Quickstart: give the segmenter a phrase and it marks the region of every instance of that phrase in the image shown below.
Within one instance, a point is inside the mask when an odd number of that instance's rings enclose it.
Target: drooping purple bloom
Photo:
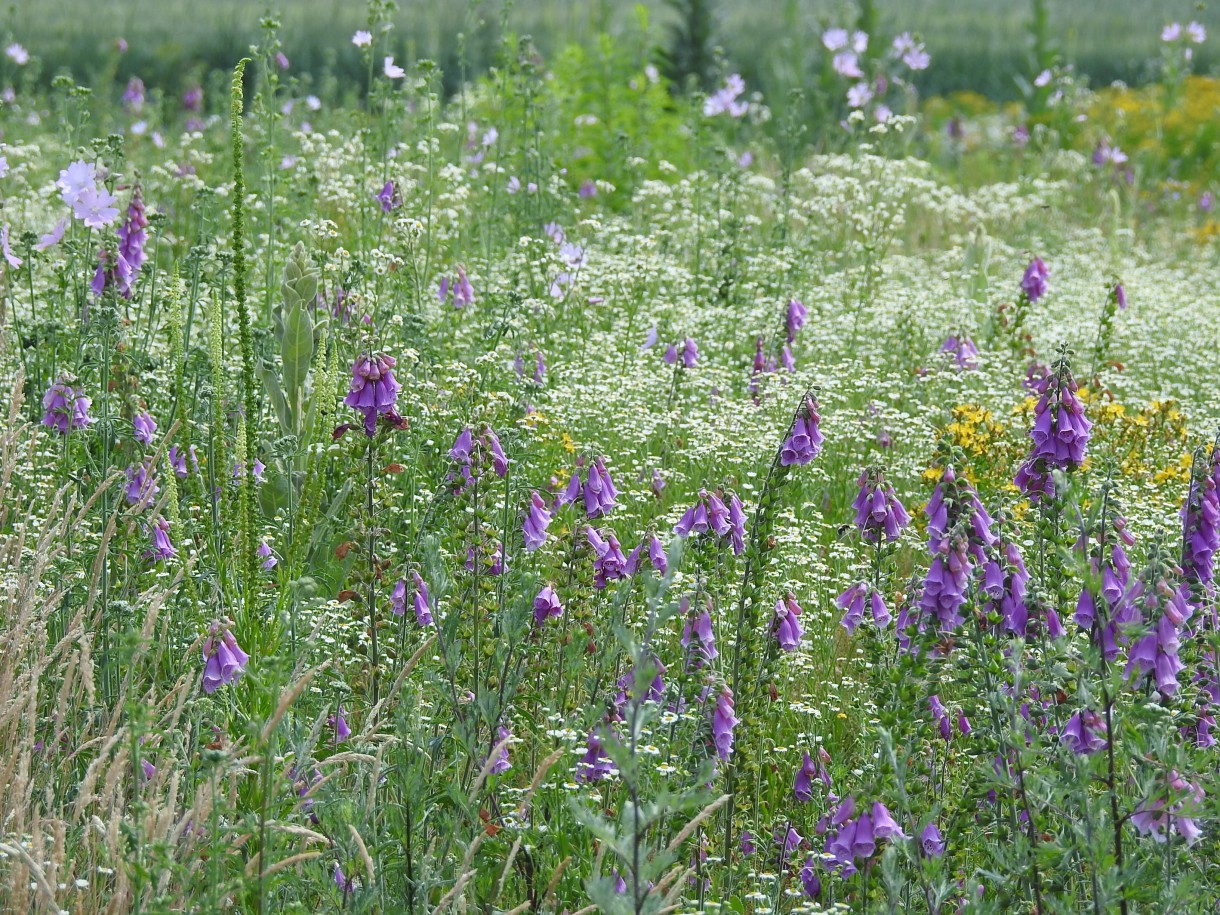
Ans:
[[[618,492],[604,462],[604,457],[600,456],[593,461],[588,470],[583,490],[584,503],[587,515],[591,520],[602,517],[615,507]]]
[[[727,760],[732,753],[734,736],[733,731],[740,720],[734,716],[734,703],[732,691],[726,686],[718,696],[713,713],[712,722],[713,739],[715,744],[718,757],[722,760]]]
[[[532,552],[544,545],[547,539],[547,529],[551,519],[551,514],[547,509],[546,504],[538,492],[534,491],[531,495],[530,507],[523,524],[526,552]]]
[[[335,730],[335,743],[337,744],[346,740],[351,734],[351,730],[345,717],[342,704],[337,707],[336,714],[329,716],[326,723]]]
[[[1066,353],[1056,360],[1051,374],[1042,382],[1030,434],[1033,444],[1028,459],[1017,475],[1015,483],[1035,501],[1042,496],[1054,497],[1054,488],[1049,476],[1051,468],[1076,469],[1083,463],[1092,425],[1085,415],[1083,406],[1076,395],[1077,385],[1071,374],[1070,361]]]
[[[1136,670],[1141,675],[1151,675],[1156,687],[1163,695],[1172,696],[1178,689],[1177,675],[1185,668],[1178,655],[1180,644],[1177,628],[1167,613],[1161,615],[1152,629],[1136,642],[1130,653],[1126,673],[1129,678]]]
[[[416,616],[417,624],[421,627],[426,627],[434,624],[431,612],[431,600],[427,585],[418,572],[412,570],[412,578],[415,589],[413,600],[413,608]]]
[[[684,624],[684,629],[680,644],[685,651],[688,670],[700,670],[718,656],[714,640],[713,626],[709,612],[705,609],[696,617],[688,616]]]
[[[163,518],[158,518],[153,524],[151,532],[151,549],[146,553],[146,557],[154,561],[164,561],[177,556],[177,551],[169,539],[169,523]]]
[[[261,567],[264,571],[269,571],[277,566],[278,560],[270,547],[264,539],[260,544],[256,551],[257,556],[262,560]]]
[[[386,415],[392,420],[398,418],[395,409],[400,386],[392,371],[397,362],[394,358],[383,354],[371,355],[361,354],[352,367],[352,378],[349,391],[343,403],[363,414],[366,434],[371,437],[375,434],[378,415]]]
[[[473,436],[470,428],[465,428],[458,435],[453,445],[449,451],[449,455],[454,462],[465,465],[471,462],[473,443]]]
[[[1203,452],[1197,453],[1190,489],[1181,513],[1183,528],[1183,548],[1181,564],[1187,585],[1191,587],[1196,601],[1211,590],[1214,577],[1214,555],[1220,547],[1220,493],[1216,484],[1220,478],[1220,448],[1212,449],[1210,460],[1203,460]]]
[[[604,589],[608,581],[626,577],[626,567],[627,561],[613,531],[602,534],[590,525],[586,530],[587,540],[594,553],[594,567],[595,575],[594,586],[599,589]]]
[[[563,608],[552,586],[548,584],[541,589],[533,600],[533,614],[535,625],[542,627],[548,619],[557,618],[562,615]]]
[[[979,351],[971,338],[965,335],[950,335],[941,346],[940,352],[952,356],[958,368],[968,370],[977,368]]]
[[[391,212],[399,208],[402,204],[402,200],[401,193],[395,181],[389,179],[375,195],[383,211],[387,213]]]
[[[134,437],[137,441],[146,446],[150,445],[154,434],[157,428],[157,424],[155,420],[148,411],[142,411],[133,418]]]
[[[205,662],[202,684],[204,692],[210,694],[223,685],[231,685],[245,670],[249,657],[240,647],[235,638],[226,626],[217,622],[211,625],[208,636],[204,641],[202,651]]]
[[[829,776],[822,767],[820,762],[816,761],[806,751],[803,755],[802,763],[796,775],[794,782],[793,794],[796,800],[802,803],[809,803],[813,798],[813,778],[819,778],[828,784]]]
[[[1189,846],[1200,840],[1202,833],[1193,819],[1201,810],[1205,796],[1202,787],[1196,783],[1188,781],[1172,769],[1163,788],[1158,791],[1157,795],[1142,802],[1130,817],[1132,825],[1139,834],[1149,836],[1158,843],[1166,842],[1171,830],[1176,831]]]
[[[865,540],[875,544],[883,538],[887,542],[895,542],[910,522],[909,515],[897,497],[893,487],[884,481],[883,472],[879,469],[873,469],[862,474],[858,481],[860,490],[852,505],[856,512],[855,523]]]
[[[1034,303],[1045,294],[1048,288],[1049,270],[1042,259],[1035,257],[1029,264],[1025,270],[1021,282],[1021,289],[1030,303]]]
[[[697,344],[693,338],[687,337],[683,343],[682,352],[682,358],[684,367],[688,369],[693,368],[697,364],[699,353]]]
[[[818,899],[822,891],[822,885],[816,869],[816,865],[812,856],[808,856],[799,875],[804,893],[808,899]]]
[[[793,298],[788,302],[785,320],[785,327],[788,344],[794,342],[797,332],[803,328],[807,315],[807,307],[797,299]]]
[[[150,467],[148,463],[129,466],[126,471],[127,483],[125,489],[125,498],[129,505],[147,505],[160,491],[154,476],[150,472]]]
[[[392,613],[398,616],[405,616],[406,604],[407,584],[405,579],[399,578],[391,592],[391,609]]]
[[[596,732],[591,730],[588,739],[586,752],[577,765],[575,778],[578,783],[585,784],[591,784],[601,781],[610,776],[614,768]]]
[[[924,856],[930,858],[938,858],[943,856],[946,846],[940,831],[934,821],[930,821],[920,833],[920,848]]]
[[[493,763],[490,772],[493,774],[501,774],[511,769],[512,767],[508,751],[508,744],[505,744]],[[512,735],[509,729],[501,724],[497,731],[497,744],[506,740],[511,740]]]
[[[870,589],[866,582],[857,582],[850,586],[836,598],[836,604],[844,612],[840,622],[849,633],[853,633],[863,619],[865,601]]]
[[[799,646],[803,633],[799,618],[802,611],[793,594],[789,593],[775,603],[772,630],[781,649],[785,651],[793,651]]]
[[[820,417],[816,400],[810,395],[795,420],[791,433],[781,448],[780,462],[783,466],[804,465],[810,462],[820,453],[825,438],[820,429]]]
[[[1061,732],[1060,739],[1075,755],[1089,755],[1106,748],[1108,744],[1104,737],[1104,723],[1099,714],[1086,709],[1073,714]]]
[[[41,422],[43,426],[54,428],[62,435],[66,435],[74,430],[86,427],[94,421],[88,414],[92,400],[80,389],[74,386],[74,379],[62,374],[46,391],[42,400],[44,412]]]
[[[126,298],[130,298],[132,293],[132,283],[146,259],[145,247],[149,222],[147,217],[140,186],[136,185],[133,191],[126,218],[120,225],[118,230],[119,246],[118,252],[120,264],[125,264],[125,269],[118,271],[120,283],[118,292]]]
[[[195,85],[185,90],[182,97],[182,106],[185,111],[192,112],[197,112],[202,108],[203,94],[203,90],[201,86]]]
[[[482,438],[482,442],[486,447],[491,457],[493,470],[498,477],[502,479],[508,474],[508,462],[497,435],[491,428],[487,427]]]

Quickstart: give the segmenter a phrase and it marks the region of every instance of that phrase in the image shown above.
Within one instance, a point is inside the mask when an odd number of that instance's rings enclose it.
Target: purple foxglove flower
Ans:
[[[197,112],[202,108],[203,94],[202,87],[196,85],[184,91],[182,98],[182,106],[185,111],[192,112]]]
[[[591,784],[604,780],[614,771],[614,767],[605,753],[603,746],[595,731],[591,731],[588,738],[586,752],[576,767],[576,782],[583,784]]]
[[[808,899],[816,900],[820,897],[822,890],[821,880],[817,873],[815,862],[812,856],[808,856],[799,876],[801,881],[803,891]]]
[[[454,307],[461,309],[473,303],[475,296],[473,288],[462,265],[457,265],[457,275],[451,286]]]
[[[538,350],[536,353],[536,361],[533,379],[535,383],[540,386],[544,385],[546,380],[547,368],[542,351]]]
[[[865,600],[868,594],[869,586],[861,581],[852,585],[836,598],[836,603],[844,613],[840,624],[852,634],[863,619]]]
[[[407,584],[405,579],[399,578],[391,592],[391,609],[392,613],[398,616],[404,616],[406,609],[406,602]]]
[[[155,479],[149,471],[149,464],[143,464],[129,466],[126,471],[127,483],[125,490],[125,496],[128,504],[134,505],[139,504],[146,505],[151,502],[160,491]]]
[[[141,759],[142,780],[146,782],[150,781],[157,774],[157,770],[147,759]]]
[[[688,369],[694,368],[697,363],[699,354],[697,345],[694,339],[687,337],[683,343],[682,356],[684,367]]]
[[[352,378],[349,392],[343,402],[363,415],[366,434],[371,437],[375,434],[378,414],[383,414],[392,419],[396,418],[395,407],[400,386],[392,371],[397,362],[394,358],[386,355],[361,355],[357,359],[352,368]]]
[[[1180,645],[1177,629],[1168,614],[1163,614],[1151,631],[1136,642],[1130,653],[1125,674],[1129,679],[1136,670],[1141,676],[1151,675],[1158,690],[1165,696],[1172,696],[1178,689],[1177,675],[1185,668],[1178,655]]]
[[[341,703],[337,708],[336,714],[328,717],[327,722],[335,731],[335,744],[340,743],[347,739],[351,733],[350,728],[345,718]]]
[[[651,534],[648,543],[648,553],[649,559],[655,570],[661,575],[665,575],[668,570],[668,561],[662,544],[655,534]]]
[[[729,497],[729,521],[730,525],[729,538],[734,555],[740,555],[744,550],[744,541],[746,520],[743,506],[736,493],[731,493]]]
[[[972,732],[972,728],[968,719],[963,710],[959,710],[958,715],[957,722],[959,733],[963,736],[967,736]]]
[[[239,646],[233,635],[223,624],[216,622],[211,625],[208,638],[203,643],[203,655],[205,662],[202,684],[204,692],[210,694],[223,685],[230,685],[244,672],[249,657]]]
[[[152,547],[146,554],[146,557],[154,561],[165,561],[177,556],[177,551],[170,541],[168,532],[169,526],[167,521],[163,518],[158,518],[153,524],[151,534]]]
[[[433,619],[431,613],[431,602],[428,587],[418,572],[412,571],[412,577],[415,588],[413,602],[413,606],[417,622],[420,627],[426,627],[433,624]]]
[[[1124,287],[1120,281],[1113,287],[1112,292],[1115,302],[1119,310],[1126,310],[1128,303]]]
[[[274,568],[278,562],[269,545],[264,540],[260,544],[256,551],[259,558],[263,560],[261,564],[262,569],[268,571]]]
[[[402,204],[402,200],[401,193],[395,181],[389,179],[375,195],[383,211],[387,213],[391,212],[399,208]]]
[[[943,856],[946,846],[943,838],[935,822],[930,821],[920,834],[920,847],[924,856],[930,858],[939,858]]]
[[[756,850],[752,840],[752,834],[748,831],[743,831],[741,835],[740,844],[740,849],[743,856],[748,857],[752,855]]]
[[[526,551],[531,553],[544,545],[547,539],[547,528],[551,519],[551,513],[546,509],[546,504],[538,492],[534,491],[531,496],[531,504],[523,525]]]
[[[788,343],[794,342],[797,332],[803,328],[807,315],[807,308],[798,300],[794,298],[788,302],[786,314],[785,327]]]
[[[805,840],[794,828],[789,826],[776,830],[773,837],[774,844],[781,849],[781,858],[786,863],[793,853],[802,846]]]
[[[148,409],[138,413],[132,421],[132,425],[135,429],[134,437],[141,445],[148,445],[152,444],[152,433],[156,433],[156,420],[150,415]]]
[[[818,765],[806,751],[803,755],[802,763],[795,777],[793,793],[796,800],[803,803],[807,803],[813,799],[813,778],[818,776]]]
[[[874,836],[878,839],[884,839],[909,838],[892,817],[885,805],[879,802],[874,802],[871,809],[871,815]]]
[[[947,712],[940,700],[938,695],[933,694],[929,699],[929,704],[932,715],[937,724],[941,738],[947,741],[951,739],[952,733],[951,723]]]
[[[493,774],[501,774],[511,769],[512,767],[508,751],[508,745],[505,745],[493,763],[490,772]],[[512,737],[510,730],[501,724],[497,731],[497,743],[502,742]]]
[[[1073,714],[1064,727],[1059,739],[1076,755],[1089,755],[1107,747],[1107,742],[1099,732],[1104,732],[1104,723],[1098,714],[1087,709]]]
[[[678,359],[678,352],[675,344],[669,344],[663,357],[665,362],[671,365],[677,364]]]
[[[1183,528],[1183,552],[1180,564],[1187,584],[1199,594],[1210,592],[1214,578],[1214,555],[1220,547],[1220,493],[1217,488],[1217,482],[1220,478],[1220,449],[1215,449],[1206,463],[1201,460],[1201,452],[1196,457],[1196,464],[1202,465],[1202,471],[1196,470],[1192,477],[1191,487],[1181,513]]]
[[[494,431],[489,426],[485,431],[483,440],[490,452],[492,459],[493,470],[502,480],[508,473],[508,461],[503,451],[498,438]]]
[[[781,649],[785,651],[793,651],[799,646],[803,633],[799,619],[801,609],[793,594],[789,593],[784,597],[776,601],[772,626],[772,631]]]
[[[713,738],[719,759],[726,760],[730,757],[733,747],[733,730],[740,721],[734,714],[734,703],[732,691],[725,687],[718,696],[713,712],[712,725]]]
[[[145,247],[147,236],[148,221],[140,187],[138,184],[133,190],[126,219],[118,228],[119,248],[118,252],[120,263],[125,263],[126,269],[119,288],[120,294],[130,299],[132,291],[132,281],[139,271],[146,259]]]
[[[541,628],[549,618],[557,618],[562,615],[563,608],[552,586],[548,584],[541,589],[533,600],[533,609],[534,623]]]
[[[339,863],[336,862],[333,874],[333,878],[336,885],[345,896],[353,892],[356,888],[357,884],[355,878],[350,878],[346,877]]]
[[[804,465],[813,460],[820,452],[825,438],[820,430],[820,419],[817,402],[809,396],[795,421],[790,435],[781,448],[781,464],[785,466]]]
[[[74,379],[62,374],[45,392],[42,401],[44,412],[41,422],[43,426],[54,428],[62,435],[66,435],[75,430],[84,428],[94,421],[87,413],[92,401],[81,390],[73,386]]]
[[[594,553],[594,567],[595,575],[594,586],[599,589],[604,589],[608,581],[626,577],[626,559],[613,532],[608,532],[603,535],[590,525],[586,534],[588,542]]]
[[[1202,836],[1193,819],[1204,801],[1204,790],[1197,784],[1186,781],[1174,770],[1172,770],[1159,796],[1141,802],[1129,819],[1139,834],[1149,836],[1159,844],[1167,841],[1170,830],[1176,830],[1190,846]]]
[[[455,463],[468,465],[471,460],[473,445],[473,437],[470,429],[466,428],[459,434],[449,452],[451,458]]]
[[[657,326],[654,324],[647,333],[645,341],[641,348],[644,352],[650,349],[658,343],[658,333]]]
[[[688,670],[700,670],[719,655],[715,646],[712,622],[708,611],[704,610],[699,616],[693,619],[688,616],[685,622],[683,634],[680,643],[686,653]]]
[[[587,515],[591,520],[603,517],[616,506],[618,492],[605,465],[604,458],[599,456],[588,469],[586,480],[583,490],[583,498]]]
[[[967,336],[963,335],[959,337],[951,334],[940,347],[940,352],[953,356],[957,367],[968,370],[977,368],[978,349],[972,340]]]
[[[1021,282],[1021,289],[1030,303],[1034,303],[1045,294],[1048,288],[1049,272],[1046,264],[1039,258],[1035,257],[1029,264],[1024,272]]]

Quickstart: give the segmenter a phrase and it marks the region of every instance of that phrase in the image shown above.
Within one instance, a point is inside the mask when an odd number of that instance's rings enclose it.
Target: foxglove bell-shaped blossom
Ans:
[[[362,355],[357,358],[352,368],[352,377],[348,395],[343,402],[363,415],[366,434],[371,437],[375,434],[378,415],[385,415],[396,419],[395,409],[400,386],[392,373],[397,360],[387,355]]]
[[[855,523],[863,538],[870,543],[877,543],[883,539],[887,542],[896,542],[910,522],[910,517],[891,486],[885,480],[881,470],[871,470],[862,474],[858,481],[859,492],[852,505],[856,512]]]
[[[223,685],[232,684],[245,670],[249,657],[240,647],[229,629],[221,623],[212,623],[208,638],[204,641],[202,650],[205,663],[202,684],[204,692],[210,694]]]
[[[533,617],[536,626],[542,627],[548,619],[557,618],[562,615],[563,608],[552,586],[548,584],[541,589],[533,600]]]
[[[783,466],[804,465],[813,460],[820,452],[825,438],[820,430],[820,419],[817,402],[810,395],[795,420],[791,433],[781,448],[780,462]]]
[[[74,386],[74,381],[65,375],[61,375],[45,392],[42,401],[44,412],[41,422],[43,426],[56,429],[61,435],[67,435],[74,430],[86,427],[94,421],[87,413],[91,405],[91,399],[83,393],[82,389]]]

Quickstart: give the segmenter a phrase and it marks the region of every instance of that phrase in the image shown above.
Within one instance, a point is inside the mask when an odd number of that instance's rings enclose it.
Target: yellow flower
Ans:
[[[567,452],[572,453],[577,449],[574,441],[568,432],[564,432],[562,438],[562,443],[564,448]]]

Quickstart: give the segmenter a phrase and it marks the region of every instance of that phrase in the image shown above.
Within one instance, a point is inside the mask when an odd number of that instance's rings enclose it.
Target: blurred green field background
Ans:
[[[137,74],[149,85],[171,90],[225,69],[258,37],[260,19],[270,11],[279,18],[293,74],[333,74],[363,86],[363,72],[349,36],[366,21],[365,4],[359,0],[284,0],[272,6],[240,0],[29,0],[8,6],[3,28],[43,62],[37,78],[45,82],[65,68],[83,82],[111,72],[123,79]],[[597,31],[638,30],[639,6],[647,10],[650,33],[661,43],[672,15],[661,0],[514,0],[402,0],[390,49],[407,62],[426,57],[442,65],[449,90],[462,78],[459,34],[466,34],[465,59],[473,73],[492,63],[504,29],[531,37],[544,56],[569,42],[585,42]],[[1029,72],[1029,0],[877,0],[880,26],[886,34],[907,30],[923,34],[934,63],[917,81],[925,95],[972,89],[999,101],[1016,96],[1015,74]],[[1192,0],[1054,0],[1050,5],[1050,33],[1060,50],[1095,87],[1118,80],[1135,85],[1152,78],[1161,27],[1169,21],[1201,21],[1212,39],[1198,50],[1195,72],[1210,73],[1220,64],[1220,4],[1207,9]],[[717,38],[729,65],[772,98],[799,81],[825,27],[854,21],[854,5],[833,0],[719,0]],[[128,53],[119,56],[114,45],[120,36],[128,42]]]

